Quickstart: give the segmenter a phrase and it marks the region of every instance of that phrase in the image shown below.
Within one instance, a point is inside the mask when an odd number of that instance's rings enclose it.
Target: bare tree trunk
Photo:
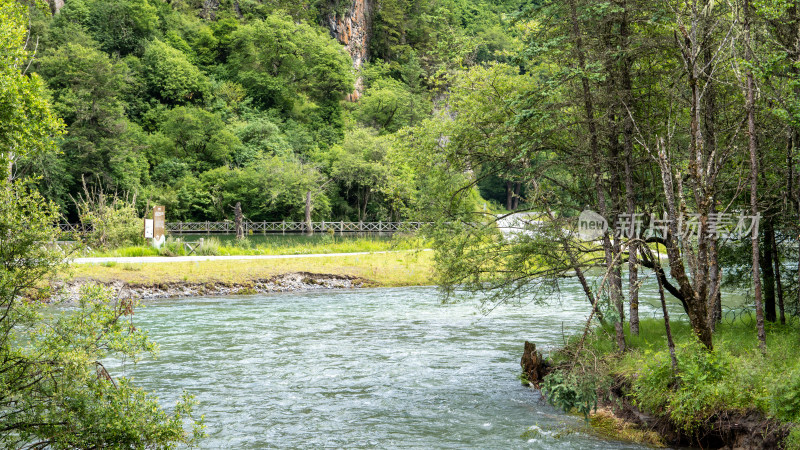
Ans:
[[[624,104],[623,117],[624,174],[625,178],[626,212],[631,220],[631,229],[628,237],[634,239],[630,244],[628,250],[629,258],[628,263],[629,303],[630,309],[629,313],[630,333],[635,336],[639,336],[639,300],[638,295],[639,291],[638,272],[638,249],[640,236],[636,235],[635,222],[635,215],[636,209],[633,176],[633,141],[634,127],[632,115],[634,98],[632,94],[632,79],[630,71],[632,64],[631,58],[626,54],[623,58],[620,78]],[[620,24],[620,32],[623,50],[627,50],[629,45],[630,28],[628,21],[628,5],[625,1],[623,15]]]
[[[775,236],[774,227],[771,236],[771,246],[773,253],[772,260],[774,264],[774,271],[776,290],[779,312],[779,319],[781,324],[786,324],[785,313],[785,308],[783,291],[783,287],[781,279],[781,265],[779,253]]]
[[[506,183],[506,210],[511,211],[513,207],[513,193],[512,182],[508,181]]]
[[[673,374],[677,374],[678,370],[678,367],[674,342],[672,334],[668,310],[666,304],[664,289],[664,285],[660,277],[656,277],[658,285],[660,300],[665,326],[665,328],[671,360],[671,365],[673,370]],[[650,259],[659,265],[659,260],[654,256],[649,248],[644,247],[650,255]]]
[[[236,202],[234,210],[235,218],[235,225],[236,239],[244,239],[244,235],[243,218],[240,202]]]
[[[678,240],[679,233],[678,226],[678,208],[676,203],[671,164],[667,157],[664,141],[662,137],[658,142],[658,159],[667,207],[669,231],[665,241],[670,267],[670,274],[677,282],[680,293],[685,301],[686,310],[693,330],[701,342],[709,349],[713,349],[713,339],[707,316],[706,298],[698,298],[698,294],[693,287],[682,260]]]
[[[751,213],[754,218],[758,215],[758,161],[755,122],[755,89],[752,71],[748,68],[746,78],[746,97],[748,146],[749,150],[751,171],[750,176],[750,191]],[[764,325],[764,315],[762,301],[761,281],[759,271],[759,252],[758,233],[754,226],[751,238],[752,246],[752,266],[756,314],[757,330],[760,348],[762,352],[766,352],[766,339]],[[751,10],[749,0],[744,0],[744,32],[746,51],[745,59],[750,63],[753,59],[750,30]]]
[[[14,160],[14,156],[13,152],[9,152],[8,157],[9,157],[8,164],[8,169],[7,180],[9,183],[13,182],[13,172]]]
[[[313,235],[313,225],[311,219],[312,204],[311,201],[311,191],[307,191],[306,195],[305,204],[305,222],[306,234],[309,236]]]
[[[520,182],[515,182],[514,185],[514,191],[512,203],[512,210],[517,210],[519,207],[519,202],[521,191],[521,187],[522,183]]]
[[[584,102],[584,106],[589,132],[591,154],[595,161],[595,180],[598,199],[599,213],[608,220],[608,212],[603,184],[602,170],[600,165],[604,159],[600,151],[597,130],[594,115],[594,107],[588,79],[584,74],[581,78]],[[609,280],[611,300],[620,317],[615,322],[615,332],[619,351],[623,352],[626,348],[623,319],[624,321],[621,293],[615,279]],[[578,17],[576,0],[570,0],[570,9],[573,35],[575,42],[579,69],[586,70],[586,65],[581,33]],[[615,262],[611,240],[607,231],[603,237],[603,245],[607,267],[613,274]]]
[[[765,320],[769,322],[774,322],[777,320],[775,294],[775,280],[773,260],[773,251],[772,244],[774,237],[773,219],[769,217],[764,220],[763,233],[763,252],[760,253],[760,267],[762,274],[762,285],[764,312]]]
[[[710,268],[710,278],[712,283],[711,295],[710,299],[711,304],[709,308],[710,317],[709,321],[712,331],[716,330],[716,325],[722,320],[721,295],[721,281],[722,275],[718,260],[718,239],[711,239],[712,250],[711,253],[713,255]]]

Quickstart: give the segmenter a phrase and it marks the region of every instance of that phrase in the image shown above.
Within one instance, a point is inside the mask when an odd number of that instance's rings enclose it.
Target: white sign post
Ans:
[[[154,236],[154,223],[153,219],[146,219],[145,217],[144,222],[144,238],[148,239],[152,239]]]

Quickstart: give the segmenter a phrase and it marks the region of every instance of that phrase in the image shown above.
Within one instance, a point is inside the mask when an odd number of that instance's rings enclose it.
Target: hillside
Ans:
[[[31,7],[32,23],[28,49],[36,54],[30,69],[45,78],[57,114],[65,120],[66,132],[59,140],[60,155],[33,156],[17,162],[18,175],[38,175],[40,191],[59,205],[71,222],[79,219],[74,199],[98,189],[134,201],[140,211],[148,204],[165,204],[168,219],[190,221],[221,220],[231,216],[234,202],[241,202],[246,217],[252,220],[289,220],[303,217],[305,193],[311,191],[314,220],[393,220],[405,218],[418,200],[421,183],[394,144],[394,133],[433,114],[435,100],[443,98],[455,70],[503,58],[516,44],[508,30],[509,17],[520,8],[520,0],[435,0],[267,1],[60,0]]]

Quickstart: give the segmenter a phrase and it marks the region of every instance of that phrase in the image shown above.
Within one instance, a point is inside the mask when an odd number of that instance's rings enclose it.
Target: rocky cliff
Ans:
[[[351,2],[343,16],[336,14],[327,17],[328,27],[332,36],[344,45],[352,58],[354,70],[358,71],[367,59],[369,43],[370,32],[375,5],[375,0],[343,0]],[[355,101],[360,97],[362,90],[362,81],[360,77],[356,80],[354,92],[348,96],[348,101]]]

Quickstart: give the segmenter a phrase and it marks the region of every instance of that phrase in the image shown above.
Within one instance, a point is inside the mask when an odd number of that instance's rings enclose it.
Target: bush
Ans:
[[[159,249],[159,256],[183,256],[186,254],[184,244],[182,240],[173,238],[174,237],[168,237],[164,243]]]
[[[206,256],[214,256],[219,255],[219,251],[221,244],[218,238],[207,238],[203,240],[203,244],[197,249],[196,254]]]
[[[542,390],[550,404],[567,412],[574,410],[588,418],[589,414],[597,408],[598,399],[597,394],[597,387],[591,376],[576,377],[572,372],[555,371],[546,376],[543,381]]]
[[[155,344],[148,340],[146,332],[133,326],[132,317],[134,305],[130,300],[117,300],[108,289],[96,285],[84,286],[75,307],[53,309],[40,302],[19,300],[23,298],[48,299],[52,291],[39,288],[64,265],[64,254],[52,252],[40,243],[55,240],[58,231],[53,225],[59,215],[55,206],[19,184],[0,181],[0,307],[5,313],[0,318],[0,431],[0,448],[19,448],[32,446],[55,448],[168,448],[180,443],[194,445],[202,434],[202,425],[193,419],[191,413],[192,400],[185,396],[170,414],[159,406],[157,399],[122,378],[114,379],[99,361],[128,359],[133,361],[156,350]]]
[[[82,224],[91,226],[92,230],[86,238],[90,245],[106,248],[140,245],[144,244],[144,239],[142,235],[143,227],[143,221],[138,215],[134,206],[135,202],[135,197],[131,200],[120,197],[116,194],[109,195],[99,188],[92,190],[88,189],[84,182],[84,194],[79,196],[75,201],[78,211],[80,220]]]

